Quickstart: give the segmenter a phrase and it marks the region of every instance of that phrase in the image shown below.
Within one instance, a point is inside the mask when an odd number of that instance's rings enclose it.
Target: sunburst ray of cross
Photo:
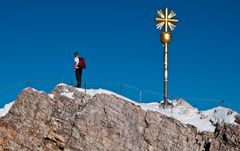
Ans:
[[[164,27],[165,25],[164,32],[167,32],[168,28],[168,26],[171,30],[175,30],[175,26],[176,27],[173,23],[177,23],[178,21],[179,20],[172,18],[176,16],[176,13],[172,10],[169,14],[168,12],[168,8],[165,8],[164,12],[163,14],[162,10],[159,10],[157,13],[160,18],[155,18],[155,21],[158,22],[160,22],[156,25],[157,27],[157,29],[162,29],[163,25]]]

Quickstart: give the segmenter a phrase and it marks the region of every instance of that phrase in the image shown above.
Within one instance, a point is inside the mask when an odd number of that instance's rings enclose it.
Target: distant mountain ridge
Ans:
[[[28,150],[45,151],[49,150],[54,151],[60,150],[71,151],[153,151],[160,151],[164,150],[169,151],[199,151],[208,150],[212,151],[223,150],[240,150],[240,126],[238,122],[239,117],[236,112],[220,107],[202,113],[183,100],[175,101],[176,108],[165,110],[159,110],[157,103],[139,104],[128,99],[108,91],[100,90],[86,90],[80,89],[61,84],[59,85],[49,94],[29,88],[23,90],[18,97],[7,114],[0,118],[0,151],[4,150],[9,151],[15,150],[19,151]],[[212,120],[214,132],[201,131],[195,127],[189,124],[183,124],[187,117],[194,119],[201,118],[207,121]],[[178,119],[180,115],[186,118]]]

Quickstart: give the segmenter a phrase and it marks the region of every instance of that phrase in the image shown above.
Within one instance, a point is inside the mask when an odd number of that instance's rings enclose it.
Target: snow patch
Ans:
[[[61,83],[56,86],[68,86],[64,83]]]
[[[100,88],[101,89],[85,89],[87,90],[80,88],[76,88],[76,90],[78,90],[80,92],[85,93],[86,91],[86,94],[91,96],[92,97],[98,94],[102,94],[113,95],[117,97],[133,103],[137,105],[140,104],[130,99],[118,94],[111,91]]]
[[[71,99],[74,99],[73,94],[74,96],[74,92],[62,92],[61,95],[65,96]]]
[[[48,94],[49,97],[53,99],[54,99],[54,94]]]
[[[36,92],[37,92],[39,91],[35,89],[30,87],[27,87],[23,90],[32,90]]]
[[[14,103],[16,101],[14,101],[10,103],[5,105],[1,110],[0,108],[0,117],[3,117],[7,114]]]
[[[172,117],[182,122],[183,123],[192,125],[196,127],[197,127],[198,131],[202,132],[205,131],[214,132],[215,128],[214,124],[218,122],[222,122],[232,124],[238,124],[234,122],[235,118],[235,117],[238,113],[227,108],[222,107],[218,107],[205,111],[201,111],[201,113],[198,109],[187,105],[188,106],[181,105],[179,106],[175,106],[172,108],[163,109],[159,108],[159,103],[143,103],[139,105],[144,109],[147,110],[157,111],[169,117]]]

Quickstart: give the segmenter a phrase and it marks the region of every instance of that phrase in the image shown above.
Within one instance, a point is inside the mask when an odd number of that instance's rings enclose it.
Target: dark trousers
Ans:
[[[77,87],[81,88],[79,87],[81,87],[82,77],[82,69],[76,69],[75,72],[77,83]]]

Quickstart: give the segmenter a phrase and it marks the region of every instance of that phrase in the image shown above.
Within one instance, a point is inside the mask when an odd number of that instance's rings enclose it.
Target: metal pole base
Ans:
[[[160,103],[159,108],[163,109],[175,107],[172,105],[174,104],[168,101],[163,101],[165,102]]]

